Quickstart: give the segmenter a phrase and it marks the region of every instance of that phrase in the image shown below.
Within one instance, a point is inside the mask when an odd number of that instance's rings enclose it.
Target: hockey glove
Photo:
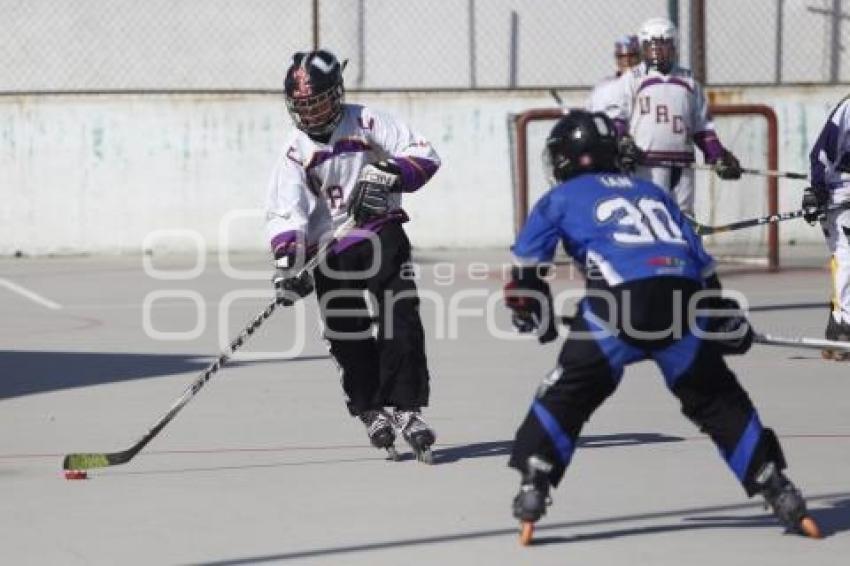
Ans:
[[[389,210],[391,193],[401,191],[401,170],[396,164],[390,161],[381,161],[364,166],[361,172],[349,202],[349,214],[355,219],[355,223],[360,226],[371,219],[385,215]]]
[[[276,262],[277,266],[272,278],[272,282],[276,295],[277,303],[282,306],[292,306],[297,300],[310,294],[314,288],[314,284],[312,276],[308,270],[301,271],[288,266],[292,265],[291,258],[285,257]]]
[[[644,153],[637,145],[633,138],[628,135],[623,135],[618,141],[618,159],[620,167],[624,172],[629,173],[634,171],[637,166],[644,160]]]
[[[829,201],[829,191],[824,187],[818,187],[812,186],[804,189],[803,197],[801,206],[804,212],[803,217],[811,226],[826,217],[823,210],[827,205]]]
[[[512,280],[507,283],[504,288],[504,297],[506,306],[512,311],[512,324],[519,333],[536,333],[538,340],[541,344],[547,343],[558,337],[550,289],[547,283],[538,276],[536,267],[514,267],[512,271]]]
[[[713,335],[709,339],[719,350],[722,355],[738,355],[745,354],[753,344],[753,330],[746,316],[739,303],[735,299],[717,296],[706,300],[703,307],[717,312],[710,316],[706,330]]]
[[[714,164],[715,171],[719,178],[726,180],[737,180],[741,178],[743,172],[739,160],[729,151],[724,149],[723,154],[718,158]]]

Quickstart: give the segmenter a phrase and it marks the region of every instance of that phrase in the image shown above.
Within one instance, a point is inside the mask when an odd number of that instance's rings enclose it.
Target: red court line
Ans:
[[[370,446],[362,444],[355,445],[293,446],[245,448],[234,447],[167,450],[153,450],[145,452],[144,455],[207,454],[245,453],[262,453],[308,451],[320,451],[350,449],[374,449]],[[791,440],[798,439],[850,439],[850,433],[846,434],[798,434],[780,435],[781,439]],[[52,453],[34,453],[32,454],[0,454],[0,460],[52,458],[61,458],[66,454]],[[684,437],[676,441],[710,441],[709,437],[700,434],[700,436]],[[460,444],[438,444],[435,448],[453,448],[465,446],[470,443]],[[621,447],[635,447],[628,445],[624,445]]]

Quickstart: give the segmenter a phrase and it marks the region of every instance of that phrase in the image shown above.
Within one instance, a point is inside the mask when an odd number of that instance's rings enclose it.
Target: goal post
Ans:
[[[746,163],[747,167],[772,170],[778,170],[778,126],[776,114],[770,106],[758,104],[712,104],[710,109],[722,141]],[[706,172],[697,172],[696,188],[697,196],[697,217],[703,224],[724,223],[749,217],[778,213],[778,183],[776,177],[747,176],[741,181],[724,181],[721,190],[713,177]],[[530,130],[542,126],[551,127],[550,123],[563,115],[563,109],[555,107],[530,109],[513,116],[512,141],[514,173],[513,201],[514,207],[514,229],[517,234],[527,218],[532,201],[537,199],[531,186],[534,176],[532,146],[536,143],[542,147],[542,140],[531,139]],[[778,224],[772,223],[765,227],[753,229],[749,234],[732,234],[707,238],[708,248],[716,247],[718,255],[729,261],[764,266],[770,271],[778,271],[780,264]],[[750,140],[740,152],[734,142],[740,137],[734,132],[745,132],[751,138],[759,139],[756,145]],[[723,214],[724,207],[731,214],[741,215],[731,218]],[[752,132],[754,127],[763,129],[763,145],[760,132]]]

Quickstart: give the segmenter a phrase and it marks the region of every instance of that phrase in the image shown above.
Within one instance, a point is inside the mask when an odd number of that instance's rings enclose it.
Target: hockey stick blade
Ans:
[[[765,345],[823,350],[837,350],[850,352],[850,342],[844,342],[805,337],[783,337],[756,332],[754,335],[754,342]]]
[[[68,470],[84,470],[96,468],[100,468],[124,463],[132,457],[128,452],[120,452],[116,453],[76,453],[66,455],[63,461],[63,469]]]
[[[205,369],[187,388],[168,410],[139,440],[126,450],[112,453],[70,453],[63,458],[63,470],[83,470],[123,464],[129,461],[149,443],[203,387],[206,383],[230,358],[275,310],[277,306],[277,299],[270,302],[230,343],[227,350],[220,353],[216,360]],[[318,266],[327,254],[332,243],[348,233],[354,225],[354,221],[350,219],[338,228],[331,239],[325,242],[311,259],[305,264],[300,273],[310,270]]]
[[[83,470],[123,464],[129,461],[139,452],[157,435],[203,386],[220,367],[229,359],[229,355],[222,353],[216,361],[208,367],[202,373],[184,392],[181,396],[170,408],[167,413],[136,442],[129,448],[122,451],[110,453],[74,453],[66,455],[63,461],[63,470]],[[238,341],[240,345],[244,342],[245,329],[231,344],[231,354],[239,346],[233,347]],[[263,321],[270,316],[276,304],[272,303],[260,316],[266,315]],[[253,330],[249,334],[259,326],[259,315],[252,323]]]

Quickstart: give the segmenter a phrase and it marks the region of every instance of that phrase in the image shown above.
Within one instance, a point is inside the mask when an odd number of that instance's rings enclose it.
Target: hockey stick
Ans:
[[[789,220],[802,217],[810,211],[825,214],[838,210],[842,210],[850,208],[850,202],[838,203],[828,205],[817,210],[806,209],[802,209],[743,220],[724,225],[716,226],[710,226],[702,224],[692,218],[688,218],[697,235],[707,235],[716,234],[773,223]]]
[[[62,467],[66,470],[81,470],[118,465],[128,462],[150,442],[203,387],[209,380],[230,358],[260,326],[264,322],[270,317],[277,307],[276,299],[270,302],[230,343],[228,348],[220,353],[217,359],[211,364],[195,379],[162,417],[136,442],[126,450],[110,453],[72,453],[65,456]],[[336,230],[333,237],[323,244],[312,258],[307,262],[299,273],[314,269],[326,256],[333,242],[348,233],[354,223],[353,219],[349,219]]]
[[[550,89],[549,92],[552,97],[556,103],[559,107],[564,108],[564,104],[563,100],[560,95],[559,95],[555,89]]]
[[[753,332],[753,342],[759,344],[771,346],[790,347],[823,350],[835,350],[850,353],[850,342],[836,341],[806,337],[782,337],[760,332]],[[560,316],[559,319],[562,324],[568,328],[575,322],[575,317],[571,316]]]
[[[850,342],[836,341],[806,337],[782,337],[755,331],[753,333],[753,342],[759,344],[771,346],[790,347],[823,350],[837,350],[850,353]],[[568,328],[575,322],[575,316],[561,316],[557,318],[562,324]]]
[[[809,180],[806,174],[773,170],[763,170],[748,168],[741,168],[741,172],[745,174],[777,177],[802,180]],[[651,167],[688,168],[698,170],[703,170],[714,171],[716,166],[708,164],[701,164],[693,162],[654,162],[650,163],[641,163],[642,166]]]
[[[755,332],[754,335],[754,342],[761,344],[775,346],[794,347],[823,350],[838,350],[846,352],[850,352],[850,342],[845,342],[805,337],[782,337]]]

